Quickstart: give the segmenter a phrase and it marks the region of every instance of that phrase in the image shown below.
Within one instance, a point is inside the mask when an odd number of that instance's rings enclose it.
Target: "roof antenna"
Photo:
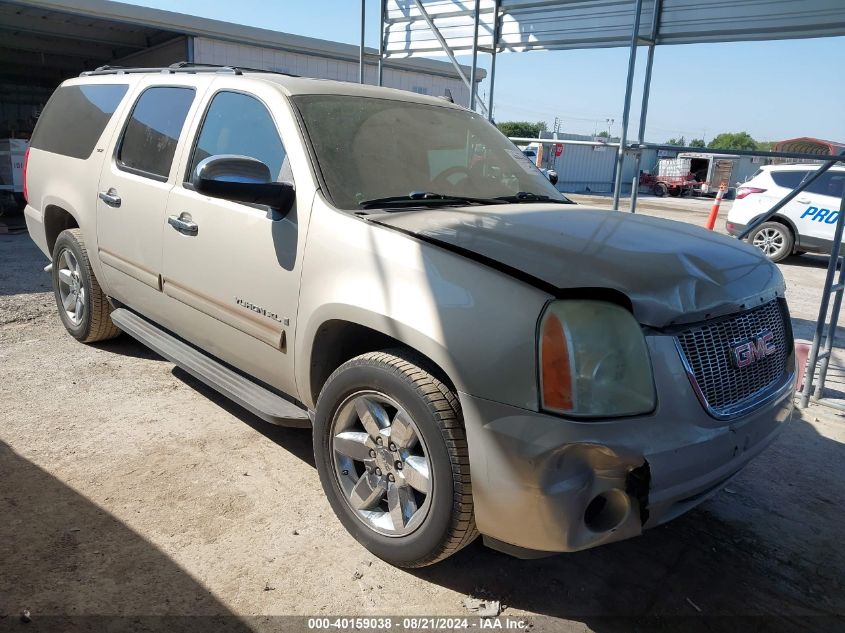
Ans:
[[[445,88],[443,97],[442,98],[451,103],[454,103],[452,92],[449,88]]]

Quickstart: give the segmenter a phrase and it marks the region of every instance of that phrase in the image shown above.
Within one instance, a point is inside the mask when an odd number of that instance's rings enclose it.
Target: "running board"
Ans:
[[[311,421],[307,411],[257,384],[161,329],[151,322],[126,308],[116,308],[111,314],[111,319],[117,327],[204,383],[271,424],[288,427],[311,428]]]

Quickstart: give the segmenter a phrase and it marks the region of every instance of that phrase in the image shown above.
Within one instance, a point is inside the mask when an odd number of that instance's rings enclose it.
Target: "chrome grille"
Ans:
[[[786,374],[792,374],[792,369],[786,365],[792,357],[792,344],[791,326],[787,323],[788,315],[779,300],[774,300],[759,307],[734,316],[693,327],[677,336],[680,349],[699,391],[699,397],[704,400],[703,404],[718,416],[730,415],[740,409],[755,397],[761,397],[783,384]],[[776,352],[742,368],[736,367],[731,357],[732,345],[755,338],[763,331],[772,332]]]

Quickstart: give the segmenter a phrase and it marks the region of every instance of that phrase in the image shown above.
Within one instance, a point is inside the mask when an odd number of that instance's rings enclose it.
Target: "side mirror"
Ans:
[[[285,214],[289,213],[295,199],[294,184],[287,182],[275,182],[267,165],[254,158],[236,155],[215,155],[204,159],[197,165],[192,181],[196,191],[202,194],[231,201],[264,205],[269,206]]]
[[[548,173],[548,178],[550,182],[552,185],[556,185],[558,182],[558,176],[557,172],[553,170],[549,170]]]

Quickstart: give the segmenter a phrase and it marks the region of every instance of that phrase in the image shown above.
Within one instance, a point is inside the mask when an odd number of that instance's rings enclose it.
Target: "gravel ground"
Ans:
[[[503,617],[528,617],[535,631],[710,630],[845,630],[845,551],[841,546],[845,521],[845,424],[840,416],[817,405],[799,415],[781,437],[724,490],[694,511],[639,538],[579,553],[532,561],[517,560],[484,548],[479,541],[439,566],[411,572],[396,569],[371,556],[343,530],[323,496],[315,470],[309,432],[268,426],[125,336],[104,344],[84,346],[67,336],[59,322],[43,259],[26,234],[0,237],[0,630],[70,630],[87,622],[93,631],[112,626],[134,630],[200,623],[198,630],[267,630],[305,628],[304,621],[272,617],[287,615],[455,615],[479,624],[470,598],[499,601]],[[789,282],[789,297],[799,333],[813,320],[826,260],[807,256],[782,267]],[[159,620],[154,618],[199,615],[215,619]],[[28,610],[33,623],[22,629],[19,614]],[[86,620],[81,616],[116,616],[116,620]]]

